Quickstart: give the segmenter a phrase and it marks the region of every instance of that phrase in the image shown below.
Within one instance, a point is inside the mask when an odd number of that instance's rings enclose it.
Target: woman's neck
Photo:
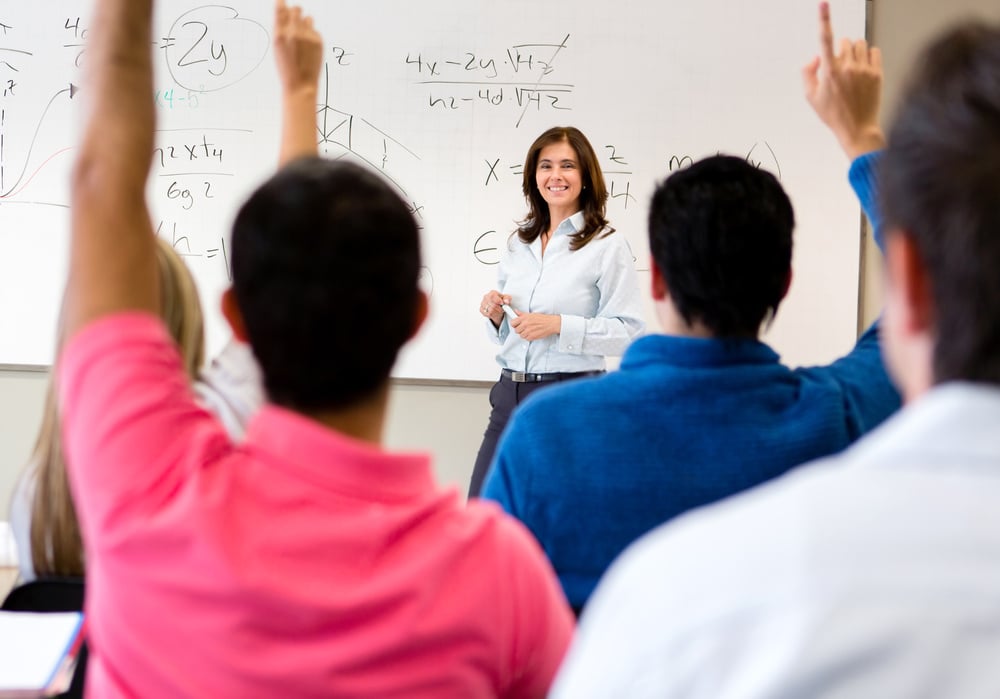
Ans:
[[[578,209],[575,207],[563,207],[557,208],[549,207],[550,223],[550,233],[554,232],[562,222],[576,213]]]

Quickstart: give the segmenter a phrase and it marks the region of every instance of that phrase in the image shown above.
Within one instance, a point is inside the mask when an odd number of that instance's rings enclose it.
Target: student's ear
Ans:
[[[416,302],[412,329],[408,339],[415,337],[427,319],[429,312],[429,301],[428,297],[424,291],[418,290],[418,297]]]
[[[793,277],[793,271],[791,267],[789,267],[783,289],[780,298],[783,300],[788,293],[792,283]]]
[[[934,307],[929,276],[921,255],[912,237],[904,232],[895,232],[886,237],[885,264],[887,280],[887,294],[893,297],[890,302],[894,303],[899,322],[899,327],[908,335],[932,333],[934,324]]]
[[[655,261],[651,261],[651,288],[652,298],[656,301],[662,301],[669,297],[669,288],[663,275]]]
[[[248,338],[242,313],[237,304],[233,288],[229,287],[223,292],[221,300],[221,307],[222,313],[230,327],[234,337],[241,342],[248,342]]]

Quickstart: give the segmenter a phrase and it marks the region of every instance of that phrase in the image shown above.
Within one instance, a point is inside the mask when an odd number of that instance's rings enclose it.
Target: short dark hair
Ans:
[[[356,165],[310,157],[289,164],[255,191],[238,213],[233,227],[232,254],[233,288],[251,346],[261,366],[268,397],[277,404],[301,410],[337,409],[349,406],[375,393],[386,382],[399,350],[413,333],[419,294],[420,249],[418,228],[406,205],[381,177]]]
[[[741,158],[723,155],[708,157],[672,174],[654,192],[649,213],[650,248],[654,262],[666,281],[675,308],[687,323],[701,322],[717,337],[756,337],[764,321],[776,311],[786,291],[791,262],[794,215],[790,201],[777,179],[770,173],[753,166]]]
[[[889,233],[907,235],[913,242],[930,278],[936,340],[933,359],[934,381],[961,380],[1000,383],[1000,27],[968,22],[949,31],[925,49],[911,75],[889,135],[888,146],[879,171],[883,212]]]
[[[551,228],[549,208],[537,186],[536,175],[541,152],[546,146],[563,142],[567,142],[576,154],[580,170],[582,189],[580,196],[580,204],[584,219],[583,229],[571,236],[570,250],[579,250],[593,239],[614,232],[606,217],[606,205],[608,193],[602,171],[596,154],[590,142],[580,130],[571,126],[559,126],[550,128],[537,137],[527,152],[523,169],[522,191],[529,205],[529,212],[516,232],[522,242],[530,243]]]

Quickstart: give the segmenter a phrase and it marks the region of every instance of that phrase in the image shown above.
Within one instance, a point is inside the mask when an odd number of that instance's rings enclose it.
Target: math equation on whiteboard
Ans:
[[[509,109],[515,115],[517,127],[528,111],[567,111],[572,109],[573,83],[560,82],[557,68],[560,55],[569,48],[569,34],[556,43],[516,44],[490,54],[471,51],[460,53],[433,55],[423,52],[407,53],[404,60],[415,83],[427,88],[427,108],[440,110],[458,110],[478,105]]]

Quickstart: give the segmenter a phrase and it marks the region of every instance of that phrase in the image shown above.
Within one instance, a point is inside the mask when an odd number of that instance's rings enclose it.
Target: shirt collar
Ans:
[[[421,453],[393,453],[334,431],[298,413],[273,405],[266,405],[252,419],[248,427],[245,445],[252,453],[256,452],[269,463],[319,487],[360,498],[379,501],[396,501],[424,495],[436,489],[429,455]]]
[[[621,368],[635,368],[650,364],[666,364],[683,367],[710,367],[741,364],[777,364],[780,359],[779,355],[767,345],[755,339],[737,339],[697,338],[658,334],[638,338],[628,348],[621,362]]]
[[[583,211],[579,211],[571,216],[563,220],[556,229],[553,236],[562,235],[572,235],[577,233],[583,229],[585,222]]]

